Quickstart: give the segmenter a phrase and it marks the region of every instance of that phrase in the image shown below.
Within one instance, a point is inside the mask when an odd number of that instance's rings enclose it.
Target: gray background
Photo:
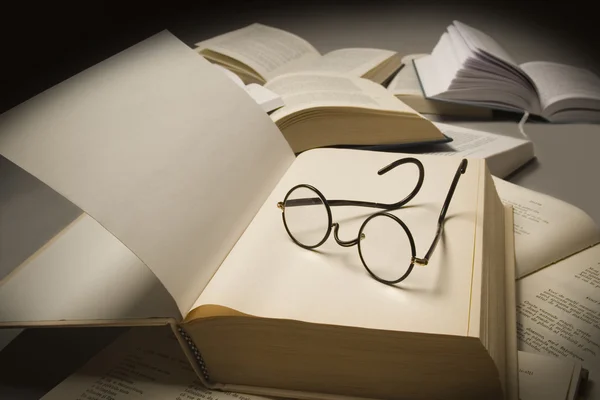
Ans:
[[[388,2],[373,2],[339,5],[324,2],[275,7],[232,4],[216,13],[208,7],[183,8],[145,16],[143,6],[124,17],[120,14],[103,14],[106,19],[86,20],[90,14],[83,13],[73,21],[67,16],[57,22],[50,18],[48,24],[70,21],[72,26],[89,35],[73,39],[70,46],[56,42],[55,52],[46,48],[47,69],[42,58],[22,48],[51,47],[52,41],[37,35],[32,43],[21,42],[13,52],[22,62],[3,75],[3,86],[12,88],[12,97],[2,97],[2,111],[9,108],[87,67],[165,28],[191,46],[198,41],[257,21],[293,32],[306,39],[322,52],[345,47],[379,47],[398,51],[402,54],[429,52],[445,28],[455,18],[491,34],[519,62],[539,60],[564,62],[598,71],[597,55],[583,31],[586,23],[570,24],[567,9],[560,15],[531,17],[531,9],[497,3],[476,7],[471,4]],[[537,159],[508,179],[525,187],[557,197],[581,208],[600,224],[600,190],[599,186],[600,160],[597,154],[600,144],[600,126],[580,125],[558,125],[530,122],[525,125],[525,131],[534,143]],[[0,398],[38,398],[116,336],[121,329],[38,329],[26,331],[0,352]],[[11,270],[79,214],[79,210],[35,179],[0,157],[0,276]],[[452,123],[516,137],[520,137],[517,127],[518,117],[486,122],[446,121]],[[0,331],[0,348],[4,346],[18,331]],[[56,39],[76,37],[77,32],[68,30],[55,34]],[[83,28],[90,25],[103,33],[93,36]],[[19,71],[21,80],[12,78]],[[77,56],[69,52],[78,49]]]

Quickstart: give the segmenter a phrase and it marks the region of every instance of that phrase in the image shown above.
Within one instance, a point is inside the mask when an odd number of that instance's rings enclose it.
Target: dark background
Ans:
[[[456,11],[486,14],[507,22],[509,26],[525,26],[552,31],[560,40],[559,46],[569,46],[587,54],[597,62],[595,47],[594,20],[596,12],[582,0],[549,2],[515,1],[446,1],[405,0],[387,1],[378,0],[352,1],[287,1],[283,0],[259,1],[225,1],[221,0],[188,2],[164,0],[160,2],[123,1],[43,2],[38,3],[20,2],[3,6],[2,12],[0,72],[0,113],[26,100],[42,91],[163,29],[168,29],[189,45],[203,38],[202,30],[211,31],[223,24],[230,26],[237,20],[250,21],[264,16],[303,19],[308,23],[317,14],[338,18],[342,15],[358,15],[390,9],[405,13],[418,12],[448,13],[449,17]]]

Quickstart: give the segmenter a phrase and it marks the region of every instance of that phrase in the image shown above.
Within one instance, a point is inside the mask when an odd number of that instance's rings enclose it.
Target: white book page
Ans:
[[[454,78],[462,66],[453,49],[448,32],[444,32],[430,54],[414,60],[415,69],[424,94],[426,98],[432,98],[448,90]]]
[[[202,385],[189,363],[172,332],[168,327],[153,327],[151,328],[133,328],[126,332],[96,355],[81,368],[43,396],[41,400],[62,400],[66,399],[79,400],[128,400],[139,399],[162,400],[258,400],[266,398],[251,395],[209,390]]]
[[[554,358],[550,356],[527,352],[518,351],[519,375],[519,400],[567,400],[572,378],[576,368],[574,360]]]
[[[7,112],[0,117],[0,153],[51,187],[88,214],[114,235],[151,269],[175,299],[182,313],[187,311],[294,158],[292,150],[267,114],[234,82],[166,30],[104,61]]]
[[[431,154],[441,156],[454,156],[480,158],[485,158],[492,175],[503,178],[533,158],[534,154],[533,143],[529,141],[472,129],[449,125],[442,123],[434,122],[434,125],[440,129],[445,135],[453,139],[453,141],[448,143],[435,145],[436,150],[422,152],[422,154]]]
[[[158,317],[181,319],[181,315],[173,298],[148,267],[141,262],[129,249],[91,217],[83,214],[16,269],[0,285],[0,323],[106,320],[151,318]]]
[[[589,215],[580,209],[563,201],[541,193],[533,191],[498,178],[493,178],[499,195],[502,201],[513,206],[514,214],[515,249],[516,259],[516,271],[517,279],[530,274],[548,265],[573,254],[600,241],[600,229]]]
[[[286,106],[271,114],[272,119],[276,121],[281,118],[303,109],[321,107],[355,107],[406,113],[418,116],[418,113],[396,98],[382,86],[366,79],[328,73],[290,73],[278,77],[267,83],[265,87],[281,96]]]
[[[569,99],[590,99],[600,101],[600,77],[588,70],[572,66],[550,62],[529,62],[521,65],[521,67],[530,77],[537,87],[542,107],[545,109],[552,106],[553,103]],[[577,102],[570,107],[577,108]],[[581,108],[585,103],[578,106]]]
[[[393,203],[405,197],[416,184],[417,168],[413,165],[404,165],[380,176],[376,171],[392,162],[408,155],[360,150],[316,149],[300,154],[194,305],[216,304],[232,308],[251,315],[364,328],[460,335],[476,335],[469,326],[470,311],[479,306],[479,297],[472,293],[473,278],[478,272],[473,260],[478,200],[483,162],[476,159],[469,160],[467,171],[462,175],[449,208],[443,236],[426,267],[415,266],[409,277],[394,287],[380,283],[370,276],[361,262],[357,247],[342,247],[336,243],[332,234],[324,244],[314,251],[304,249],[294,243],[284,229],[281,212],[276,206],[293,186],[303,183],[312,185],[321,191],[326,199],[347,199]],[[421,190],[406,208],[390,212],[401,218],[411,231],[415,241],[417,257],[423,257],[435,236],[438,216],[461,158],[420,156],[425,168],[425,179]],[[379,209],[359,207],[332,207],[333,221],[340,224],[339,236],[343,240],[355,239],[364,220]],[[388,238],[399,238],[392,246],[396,252],[404,248],[397,244],[406,241],[399,226],[391,225],[381,231],[373,231],[370,249],[379,244],[379,232]],[[408,267],[411,254],[397,253],[398,267]],[[328,225],[326,220],[306,218],[317,226]]]
[[[304,71],[330,72],[338,74],[348,74],[353,76],[360,77],[386,60],[396,54],[396,52],[382,49],[366,48],[346,48],[332,51],[324,55],[310,64],[303,67]]]
[[[585,399],[596,399],[600,394],[600,317],[598,313],[600,301],[600,245],[596,245],[547,268],[517,281],[517,328],[519,343],[519,350],[560,358],[571,359],[581,362],[582,366],[589,370],[589,391]]]
[[[410,95],[423,97],[423,92],[412,60],[420,58],[428,54],[414,54],[412,55],[408,55],[402,58],[403,66],[389,84],[387,88],[390,91],[395,95]]]
[[[497,41],[488,35],[481,31],[465,24],[459,21],[453,21],[453,25],[464,39],[466,44],[473,51],[483,51],[512,66],[517,67],[517,65],[515,61]]]
[[[208,49],[231,57],[251,67],[264,78],[268,80],[285,71],[294,69],[296,65],[302,65],[310,63],[320,58],[320,53],[307,41],[289,32],[261,24],[255,23],[240,29],[226,33],[210,39],[196,43],[197,49]]]
[[[447,27],[448,36],[451,43],[452,50],[459,64],[464,67],[467,62],[468,61],[476,56],[475,50],[469,46],[465,38],[458,29],[453,24]]]

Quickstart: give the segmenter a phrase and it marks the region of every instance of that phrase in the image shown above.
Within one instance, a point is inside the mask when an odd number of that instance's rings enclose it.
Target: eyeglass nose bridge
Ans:
[[[336,241],[340,246],[345,247],[350,247],[358,244],[360,240],[362,240],[366,238],[365,234],[363,233],[357,238],[349,241],[345,241],[340,239],[339,236],[339,223],[336,222],[331,225],[334,231],[334,237]]]

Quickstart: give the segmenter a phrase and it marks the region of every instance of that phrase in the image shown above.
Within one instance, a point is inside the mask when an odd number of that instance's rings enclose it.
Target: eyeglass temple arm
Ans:
[[[414,262],[419,263],[417,264],[427,265],[429,259],[433,253],[438,243],[442,233],[446,215],[448,209],[456,188],[461,175],[466,172],[468,163],[467,159],[463,159],[460,164],[456,172],[443,205],[438,220],[438,224],[436,234],[432,243],[429,249],[426,254],[423,258],[415,258]]]
[[[328,200],[327,203],[331,206],[357,206],[393,210],[401,207],[413,198],[414,198],[421,188],[424,181],[424,167],[420,160],[412,157],[409,157],[397,160],[390,164],[382,168],[378,171],[378,175],[382,175],[401,165],[410,163],[416,165],[419,171],[419,178],[415,187],[405,198],[398,202],[389,204],[385,203],[381,203],[349,200]],[[293,206],[297,206],[321,204],[321,200],[318,198],[300,198],[287,200],[286,207]]]

